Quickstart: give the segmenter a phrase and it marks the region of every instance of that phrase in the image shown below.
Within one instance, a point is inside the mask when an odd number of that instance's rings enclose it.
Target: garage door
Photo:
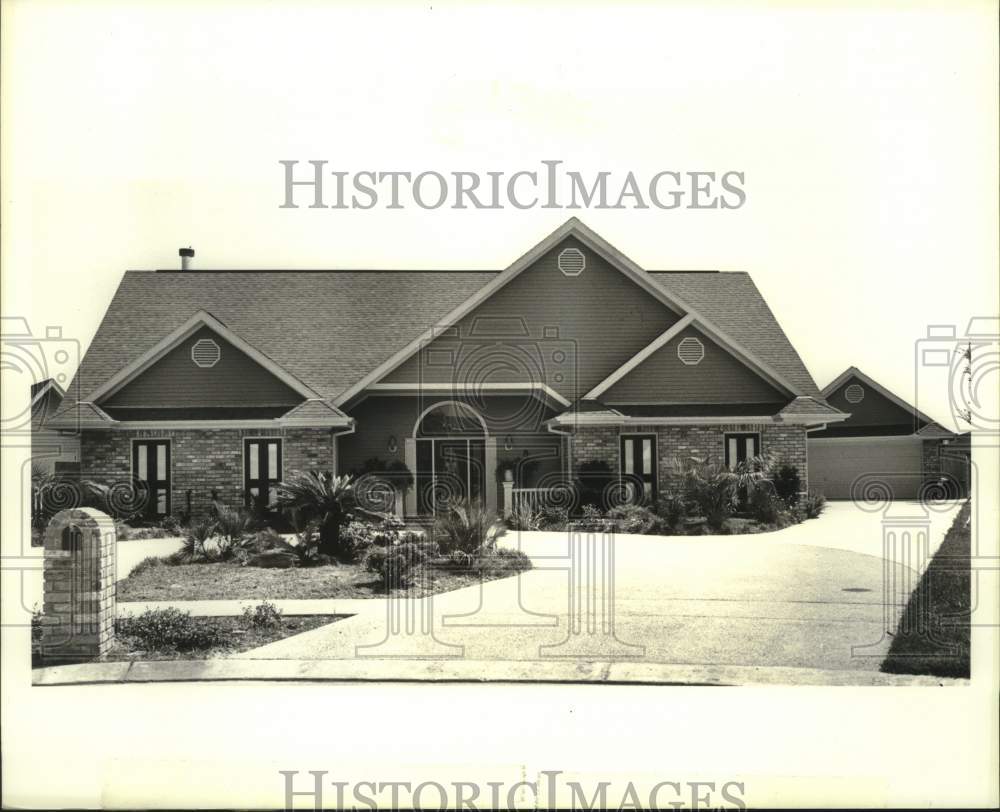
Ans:
[[[921,481],[921,440],[910,436],[900,437],[829,438],[817,438],[808,440],[808,472],[810,489],[824,494],[827,498],[847,499],[852,497],[852,486],[859,477],[865,477],[865,482],[881,482],[891,488],[893,499],[917,499]]]

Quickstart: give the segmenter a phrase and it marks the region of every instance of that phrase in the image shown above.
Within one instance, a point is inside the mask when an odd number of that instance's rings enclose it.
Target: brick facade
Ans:
[[[243,439],[254,437],[278,437],[282,439],[283,473],[295,470],[336,470],[335,450],[336,438],[331,430],[301,428],[273,430],[251,429],[212,429],[96,431],[83,431],[81,438],[81,478],[107,484],[131,481],[131,441],[138,439],[167,439],[171,441],[170,461],[171,471],[171,513],[177,515],[187,511],[189,490],[192,515],[200,515],[210,507],[214,490],[221,501],[232,505],[243,504]]]
[[[761,452],[772,452],[781,464],[787,463],[796,467],[800,475],[803,491],[808,489],[807,431],[803,426],[765,423],[701,426],[630,426],[626,429],[618,426],[587,426],[578,428],[573,438],[572,465],[574,471],[581,462],[598,459],[606,461],[614,472],[618,472],[620,467],[619,438],[621,434],[655,434],[657,439],[658,477],[660,482],[667,481],[672,460],[692,457],[711,458],[721,462],[725,456],[724,438],[727,433],[759,432],[761,436]]]
[[[922,440],[922,455],[921,470],[924,475],[933,475],[938,474],[942,471],[941,458],[942,441],[938,439]]]

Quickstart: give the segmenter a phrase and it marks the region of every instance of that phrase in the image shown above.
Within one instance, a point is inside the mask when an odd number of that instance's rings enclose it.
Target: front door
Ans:
[[[417,492],[418,512],[426,516],[448,510],[449,505],[472,500],[483,500],[485,492],[485,441],[481,439],[436,438],[417,440]]]
[[[132,446],[132,465],[133,477],[137,488],[145,495],[144,514],[150,519],[167,515],[170,511],[170,440],[136,440]]]
[[[628,491],[629,502],[633,504],[650,504],[656,501],[657,495],[656,460],[656,438],[652,435],[622,435],[620,439],[621,469],[625,486]]]
[[[281,440],[276,438],[252,438],[244,440],[244,492],[247,507],[262,510],[275,503],[278,488],[282,477],[282,455]]]

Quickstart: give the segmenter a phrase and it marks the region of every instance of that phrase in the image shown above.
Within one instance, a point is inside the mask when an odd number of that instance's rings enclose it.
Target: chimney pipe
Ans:
[[[195,255],[194,250],[190,247],[179,249],[179,255],[181,258],[181,271],[187,271],[191,269],[191,263]]]

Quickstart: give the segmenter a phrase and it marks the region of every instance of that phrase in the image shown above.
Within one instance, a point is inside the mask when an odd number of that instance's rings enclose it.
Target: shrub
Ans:
[[[433,530],[433,537],[445,554],[457,549],[472,554],[477,554],[492,547],[500,528],[495,515],[491,512],[478,500],[471,500],[461,504],[452,505],[448,511],[436,520]]]
[[[167,563],[174,564],[182,564],[208,560],[209,556],[206,549],[206,542],[216,533],[216,524],[214,519],[206,517],[192,522],[188,529],[180,550],[167,557]]]
[[[763,524],[772,525],[778,522],[779,514],[785,511],[785,505],[771,489],[766,487],[758,487],[751,492],[749,503],[749,511],[752,518]]]
[[[236,546],[240,549],[249,553],[261,553],[277,549],[288,550],[292,547],[281,535],[271,528],[265,528],[245,537],[241,538]]]
[[[800,506],[804,513],[807,519],[814,519],[819,517],[825,508],[826,500],[824,495],[810,491],[805,497],[800,500]]]
[[[335,476],[328,472],[302,472],[294,471],[278,487],[277,506],[296,515],[309,526],[317,528],[319,533],[319,553],[346,561],[354,560],[357,551],[351,544],[341,543],[341,528],[353,519],[364,516],[380,521],[385,518],[385,514],[370,511],[358,506],[353,482],[351,476]]]
[[[674,493],[667,493],[659,497],[656,504],[656,512],[662,520],[666,528],[673,530],[680,528],[688,513],[687,504],[682,496]]]
[[[149,650],[165,650],[186,651],[200,649],[209,649],[224,643],[221,631],[206,620],[198,621],[192,618],[190,614],[174,608],[147,610],[137,617],[127,616],[116,620],[116,630],[120,635],[133,638],[138,645]]]
[[[509,517],[505,520],[508,527],[514,530],[523,531],[535,531],[541,529],[542,523],[541,513],[533,508],[531,504],[527,502],[521,502],[511,513]]]
[[[569,519],[569,513],[567,507],[551,506],[543,506],[539,511],[539,521],[541,529],[560,530],[565,529]]]
[[[43,636],[44,615],[44,611],[37,608],[37,603],[32,612],[31,625],[31,633],[32,649],[35,651],[40,644]]]
[[[601,509],[606,508],[606,496],[609,488],[615,480],[615,476],[607,462],[603,460],[591,460],[582,462],[578,467],[576,486],[580,504],[584,506],[593,505]]]
[[[394,546],[372,546],[364,558],[364,566],[367,571],[380,575],[386,588],[407,588],[414,583],[414,571],[429,559],[438,555],[439,551],[436,544],[410,542]]]
[[[265,601],[252,608],[250,607],[245,607],[242,614],[243,622],[245,626],[257,629],[273,629],[281,626],[281,619],[282,611],[277,608],[275,604]]]
[[[782,464],[774,473],[772,480],[776,494],[789,506],[794,506],[798,501],[801,488],[801,479],[797,468],[789,464]]]
[[[696,508],[705,519],[711,529],[720,530],[736,508],[739,499],[740,481],[736,474],[720,463],[707,459],[692,458],[685,464],[675,460],[671,465],[676,469],[682,484],[685,500]]]
[[[629,504],[614,507],[608,511],[607,518],[613,522],[619,532],[632,534],[649,534],[659,532],[662,526],[662,520],[645,506]]]
[[[470,568],[483,576],[497,577],[502,574],[525,571],[533,568],[529,557],[522,550],[503,548],[496,548],[491,554],[474,558]]]
[[[217,546],[218,556],[223,559],[227,559],[232,556],[234,548],[240,543],[245,535],[251,531],[254,524],[254,519],[250,512],[245,507],[232,507],[220,502],[214,502],[212,510],[218,535]]]
[[[404,461],[398,459],[387,462],[377,457],[366,459],[359,469],[352,470],[351,475],[357,479],[367,475],[373,475],[391,484],[398,490],[405,493],[413,487],[415,480],[413,474]]]
[[[403,522],[394,516],[386,516],[382,521],[361,520],[354,520],[345,525],[341,531],[341,543],[346,547],[350,547],[356,553],[372,545],[387,546],[399,544],[415,534],[406,532]]]
[[[615,523],[611,520],[606,518],[600,509],[595,504],[585,504],[581,510],[580,517],[573,523],[575,527],[582,530],[597,531],[604,531],[611,528]]]

